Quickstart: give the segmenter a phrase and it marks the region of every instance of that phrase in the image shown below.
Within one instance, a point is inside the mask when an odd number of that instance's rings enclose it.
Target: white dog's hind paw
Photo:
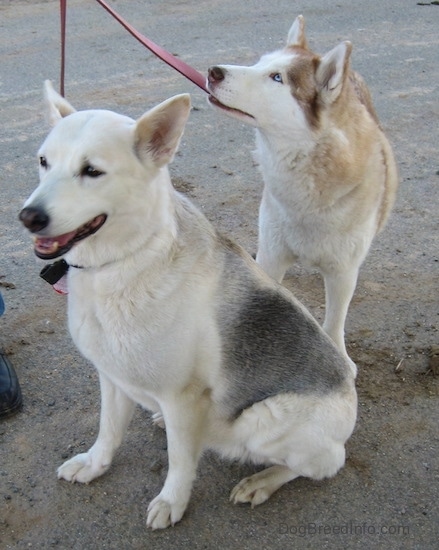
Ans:
[[[176,524],[183,516],[186,506],[180,506],[176,503],[172,504],[162,499],[160,495],[152,501],[148,507],[147,526],[148,527],[154,530],[159,529],[163,529]]]
[[[251,476],[243,479],[235,486],[230,495],[230,499],[234,504],[243,503],[250,503],[252,508],[266,501],[274,491],[269,490],[267,487],[255,483]]]
[[[64,463],[58,468],[57,473],[59,479],[64,479],[70,482],[89,483],[90,481],[106,472],[111,464],[97,464],[89,453],[82,453],[75,456]]]
[[[297,477],[297,474],[285,466],[276,465],[268,468],[242,480],[235,486],[231,493],[230,498],[235,504],[240,503],[250,503],[252,508],[264,502],[285,483]]]

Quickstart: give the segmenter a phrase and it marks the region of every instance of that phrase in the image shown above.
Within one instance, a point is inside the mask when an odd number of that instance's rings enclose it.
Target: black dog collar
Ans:
[[[67,263],[64,259],[62,259],[54,263],[47,265],[41,270],[40,275],[45,281],[52,285],[56,284],[68,271],[70,267],[79,268],[80,270],[81,266],[71,265]]]

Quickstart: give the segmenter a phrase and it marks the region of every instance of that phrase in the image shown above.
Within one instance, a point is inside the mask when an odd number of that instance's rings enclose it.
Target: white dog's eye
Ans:
[[[48,166],[47,160],[46,157],[42,156],[40,156],[39,159],[39,163],[42,168],[47,168]]]
[[[82,177],[86,176],[87,177],[96,178],[104,174],[105,173],[97,169],[91,165],[86,165],[82,168],[81,173]]]
[[[281,74],[279,73],[275,73],[271,75],[270,75],[273,81],[280,83],[283,83],[283,79]]]

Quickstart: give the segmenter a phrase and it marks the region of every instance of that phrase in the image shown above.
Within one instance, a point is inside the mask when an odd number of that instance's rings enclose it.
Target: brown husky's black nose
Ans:
[[[37,232],[43,229],[48,225],[50,220],[48,215],[42,208],[34,207],[27,207],[22,209],[19,215],[19,219],[24,225],[28,229],[33,233]]]
[[[213,83],[221,81],[225,78],[225,70],[217,66],[213,66],[208,69],[208,82]]]

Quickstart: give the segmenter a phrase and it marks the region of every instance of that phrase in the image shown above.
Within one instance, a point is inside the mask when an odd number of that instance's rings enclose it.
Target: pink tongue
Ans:
[[[63,246],[71,240],[75,235],[77,231],[73,231],[56,237],[51,237],[47,238],[43,237],[37,237],[35,241],[35,248],[40,251],[44,253],[50,253],[51,251],[55,251],[59,248]]]
[[[67,276],[65,274],[58,282],[53,285],[54,290],[58,293],[64,295],[68,294]]]

